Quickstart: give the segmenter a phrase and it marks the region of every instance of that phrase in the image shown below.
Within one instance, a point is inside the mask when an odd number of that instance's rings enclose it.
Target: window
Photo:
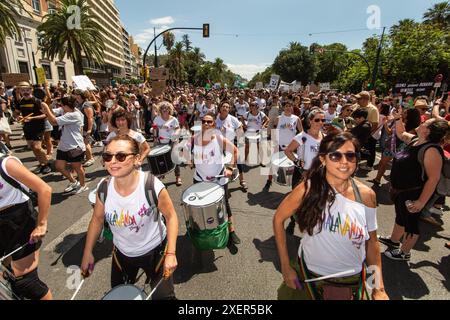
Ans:
[[[45,72],[46,79],[52,79],[52,76],[51,69],[50,65],[42,64],[42,66]]]
[[[40,0],[32,0],[32,6],[35,12],[39,12],[40,14],[41,10],[41,7]]]
[[[27,62],[19,61],[19,69],[20,73],[29,74],[28,62],[27,64]]]
[[[64,80],[65,82],[66,78],[65,68],[61,66],[59,66],[57,67],[58,71],[58,76],[59,80]]]

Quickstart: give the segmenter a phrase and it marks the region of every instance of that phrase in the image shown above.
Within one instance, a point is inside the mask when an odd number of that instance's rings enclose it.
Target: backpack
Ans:
[[[439,181],[436,187],[436,194],[443,196],[450,196],[450,159],[446,158],[443,153],[442,149],[440,145],[435,143],[428,143],[421,147],[418,153],[418,160],[422,168],[422,180],[425,180],[425,174],[426,174],[424,166],[424,160],[425,152],[431,147],[438,147],[438,149],[441,154],[443,160],[443,164]]]
[[[2,165],[3,161],[9,156],[4,156],[0,157],[0,174],[3,179],[9,184],[13,187],[29,197],[29,200],[30,208],[33,207],[33,208],[38,206],[38,198],[37,193],[29,189],[25,189],[21,184],[6,174],[3,169]]]
[[[146,190],[145,194],[146,198],[151,210],[155,211],[155,222],[159,221],[160,213],[158,209],[158,197],[154,189],[155,176],[149,173],[150,172],[145,172],[145,190]],[[106,203],[108,189],[110,181],[110,178],[106,178],[101,181],[97,190],[97,194],[104,205],[105,201]]]

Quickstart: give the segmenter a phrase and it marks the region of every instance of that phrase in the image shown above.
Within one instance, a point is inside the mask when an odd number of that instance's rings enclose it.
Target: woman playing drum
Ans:
[[[372,299],[387,299],[383,284],[380,251],[377,239],[376,196],[373,190],[351,178],[357,167],[358,157],[357,142],[350,133],[343,133],[336,135],[329,135],[322,140],[319,151],[319,156],[315,158],[305,180],[281,203],[274,216],[273,225],[284,281],[278,292],[279,299],[363,299],[365,295],[365,263],[374,271],[375,287],[372,292]],[[290,264],[288,255],[284,225],[285,220],[295,214],[303,236],[297,258]],[[326,281],[317,281],[322,276],[331,278]]]
[[[139,147],[139,160],[141,166],[143,162],[147,157],[150,152],[150,147],[145,138],[142,134],[136,131],[130,129],[133,119],[132,114],[126,111],[122,107],[112,113],[111,121],[111,125],[116,131],[111,132],[106,139],[106,143],[108,143],[115,137],[119,135],[128,135],[138,143]]]
[[[196,134],[193,139],[193,145],[192,150],[194,158],[193,162],[195,166],[194,179],[194,183],[207,182],[216,182],[225,188],[225,203],[230,223],[229,227],[230,235],[230,240],[235,244],[240,244],[240,240],[235,231],[233,221],[230,205],[229,206],[228,178],[232,176],[232,170],[224,167],[223,150],[232,150],[233,158],[232,163],[235,167],[238,155],[238,149],[227,139],[223,137],[220,133],[215,131],[215,118],[213,114],[206,114],[202,120],[202,128],[201,133]]]
[[[126,135],[119,135],[111,140],[102,156],[110,176],[107,186],[108,197],[101,199],[101,193],[98,193],[92,218],[88,230],[81,267],[83,274],[88,277],[92,271],[91,267],[94,263],[93,248],[100,234],[105,218],[108,223],[113,235],[114,247],[111,274],[111,286],[115,287],[125,283],[135,283],[138,271],[141,267],[151,281],[150,284],[153,289],[163,276],[168,279],[161,284],[152,299],[171,299],[175,297],[173,285],[173,280],[171,276],[177,266],[176,251],[176,243],[178,232],[178,221],[176,213],[169,195],[163,184],[155,177],[153,183],[153,191],[157,198],[157,210],[154,203],[150,203],[146,194],[146,178],[145,173],[137,169],[139,165],[139,147],[136,141]],[[103,190],[100,182],[97,190]],[[164,224],[161,214],[164,216],[166,223]]]
[[[180,126],[177,118],[173,117],[174,108],[172,104],[166,101],[160,103],[157,107],[159,115],[154,119],[154,129],[158,130],[155,135],[159,144],[164,145],[172,145],[178,139],[180,132]],[[177,164],[175,167],[176,185],[181,186],[182,184],[180,168]]]

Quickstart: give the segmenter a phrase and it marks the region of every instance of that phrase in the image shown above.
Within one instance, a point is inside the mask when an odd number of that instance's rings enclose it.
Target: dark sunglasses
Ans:
[[[124,162],[127,158],[128,156],[133,155],[133,156],[137,154],[131,153],[124,153],[120,152],[116,154],[104,153],[102,155],[102,159],[106,162],[111,162],[114,156],[119,162]]]
[[[202,124],[212,124],[215,122],[212,120],[202,120]]]
[[[326,121],[326,119],[314,119],[314,122],[319,123],[320,122],[325,123]]]
[[[328,154],[329,159],[334,162],[340,162],[342,159],[344,155],[348,162],[355,163],[357,162],[358,157],[357,153],[353,152],[348,152],[344,153],[338,152],[337,151]]]

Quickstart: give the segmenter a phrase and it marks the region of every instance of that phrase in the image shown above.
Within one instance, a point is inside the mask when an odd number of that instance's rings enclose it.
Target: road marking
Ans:
[[[92,215],[92,210],[90,210],[85,214],[74,224],[63,232],[56,238],[52,241],[44,248],[44,252],[56,252],[56,249],[58,249],[58,253],[65,253],[69,251],[73,247],[84,237],[91,219]],[[73,236],[68,240],[64,240],[68,236]]]

